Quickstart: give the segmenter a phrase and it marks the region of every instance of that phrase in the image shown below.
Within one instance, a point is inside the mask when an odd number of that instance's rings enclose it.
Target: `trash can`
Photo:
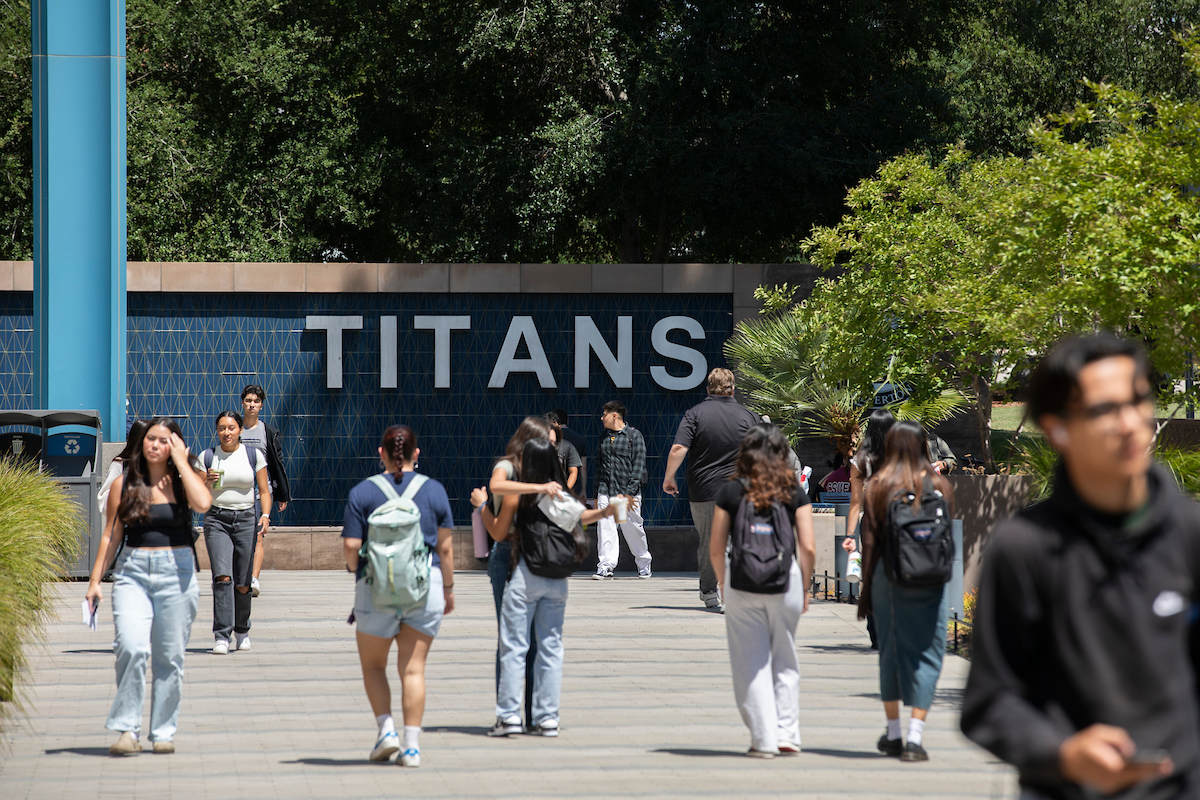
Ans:
[[[97,554],[102,533],[102,518],[95,499],[99,486],[96,468],[101,428],[100,412],[93,410],[0,410],[0,427],[22,427],[36,431],[10,431],[0,434],[0,455],[37,462],[40,468],[52,475],[64,486],[80,508],[81,522],[79,533],[81,541],[80,556],[74,565],[69,565],[65,577],[88,577]]]

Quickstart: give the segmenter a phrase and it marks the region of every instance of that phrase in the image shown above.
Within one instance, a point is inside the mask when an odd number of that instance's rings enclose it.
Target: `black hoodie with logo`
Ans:
[[[1058,768],[1058,748],[1068,736],[1097,722],[1125,728],[1140,751],[1168,750],[1176,767],[1174,775],[1145,782],[1114,796],[1126,800],[1200,797],[1200,710],[1197,706],[1195,617],[1200,573],[1200,507],[1181,494],[1167,471],[1153,466],[1149,478],[1149,503],[1140,511],[1123,518],[1102,514],[1081,501],[1060,464],[1052,497],[997,526],[984,560],[972,641],[972,666],[965,691],[960,728],[971,739],[1020,771],[1021,784],[1048,798],[1069,800],[1102,796],[1064,780]]]

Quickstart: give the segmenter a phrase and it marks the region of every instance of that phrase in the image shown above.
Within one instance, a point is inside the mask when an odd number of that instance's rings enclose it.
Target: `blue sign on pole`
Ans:
[[[100,409],[106,440],[124,439],[126,341],[125,273],[126,269],[126,179],[125,8],[123,0],[35,0],[31,5],[33,73],[34,308],[34,405],[41,408]]]

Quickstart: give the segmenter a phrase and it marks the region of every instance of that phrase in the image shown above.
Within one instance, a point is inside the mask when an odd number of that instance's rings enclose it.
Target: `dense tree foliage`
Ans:
[[[874,0],[764,2],[653,0],[507,0],[424,3],[417,0],[171,0],[127,0],[129,257],[133,259],[449,261],[777,261],[793,257],[813,224],[832,224],[842,215],[846,190],[898,154],[936,152],[959,138],[975,153],[1024,152],[1024,133],[1038,116],[1068,109],[1085,90],[1081,78],[1105,79],[1135,90],[1196,94],[1196,78],[1181,68],[1173,33],[1200,14],[1200,0],[1113,0],[896,4]],[[0,258],[30,257],[29,9],[27,0],[0,0]]]
[[[896,158],[848,194],[849,213],[837,226],[816,228],[807,244],[815,262],[839,268],[839,277],[821,283],[811,300],[790,312],[830,332],[819,356],[825,372],[853,386],[868,386],[885,374],[895,375],[927,394],[949,385],[973,394],[985,453],[990,437],[990,388],[997,375],[1029,357],[1043,354],[1056,339],[1069,333],[1107,328],[1144,340],[1159,372],[1180,377],[1200,341],[1200,101],[1143,95],[1107,84],[1089,84],[1095,98],[1031,132],[1029,158],[1010,156],[971,160],[957,147],[940,160],[914,155]],[[1190,41],[1184,64],[1200,77],[1200,39]],[[1102,144],[1091,144],[1079,131],[1105,131]]]

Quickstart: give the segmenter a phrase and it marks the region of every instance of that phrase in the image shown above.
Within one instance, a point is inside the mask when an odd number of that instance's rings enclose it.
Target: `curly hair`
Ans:
[[[794,496],[797,485],[795,473],[789,463],[788,454],[791,446],[778,427],[772,424],[760,423],[749,430],[741,442],[737,458],[734,476],[746,482],[746,495],[758,509],[764,508],[775,502],[786,502]]]

